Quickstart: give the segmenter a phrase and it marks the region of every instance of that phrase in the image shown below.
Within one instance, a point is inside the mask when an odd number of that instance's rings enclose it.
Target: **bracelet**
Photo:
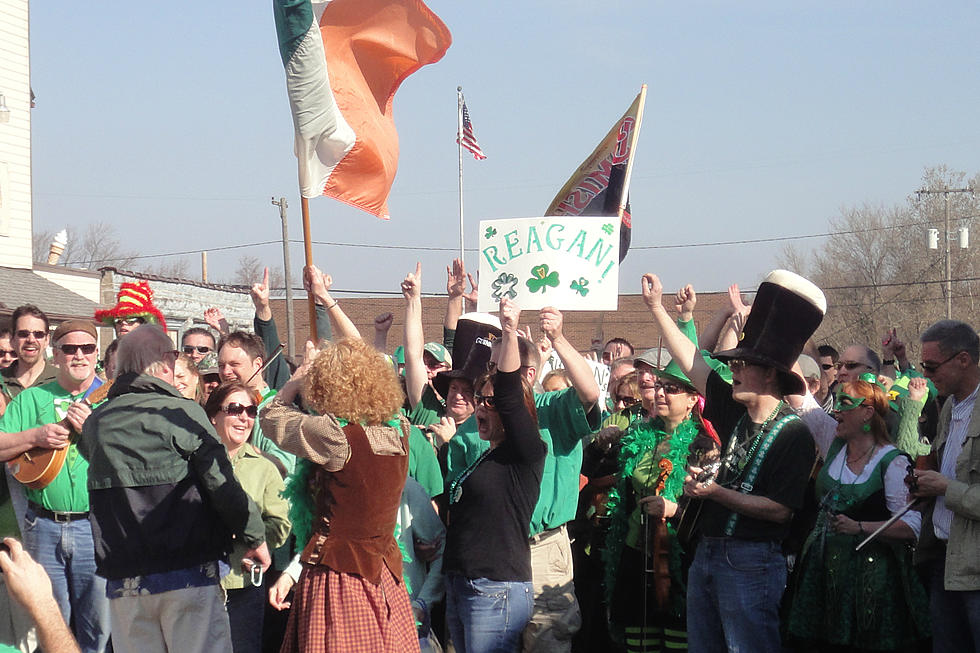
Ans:
[[[328,311],[335,307],[339,304],[339,300],[335,300],[334,303],[328,306],[325,306],[325,310],[329,310]]]

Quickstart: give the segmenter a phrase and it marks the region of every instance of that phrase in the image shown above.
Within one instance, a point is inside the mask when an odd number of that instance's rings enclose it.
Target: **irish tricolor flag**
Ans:
[[[303,197],[330,196],[387,220],[387,201],[397,168],[398,138],[392,115],[392,98],[404,79],[422,66],[440,60],[452,42],[449,30],[420,0],[332,0],[324,3],[305,0],[275,0],[275,15],[280,52],[285,67],[287,90],[295,128],[295,152],[298,159],[300,189]]]

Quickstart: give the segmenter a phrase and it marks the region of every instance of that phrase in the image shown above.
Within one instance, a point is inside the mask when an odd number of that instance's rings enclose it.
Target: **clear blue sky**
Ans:
[[[900,203],[917,188],[924,168],[942,164],[973,174],[980,170],[980,93],[976,40],[980,25],[980,5],[974,2],[691,2],[540,0],[536,2],[431,0],[429,6],[447,23],[455,41],[444,59],[407,79],[393,106],[401,140],[401,156],[387,223],[326,198],[311,201],[314,241],[457,248],[456,86],[462,85],[486,161],[463,163],[468,244],[475,243],[478,220],[538,215],[647,82],[649,91],[633,177],[634,247],[823,233],[843,205]],[[302,237],[292,132],[270,3],[214,1],[197,3],[31,3],[32,86],[39,100],[33,114],[34,220],[37,231],[104,219],[144,255],[278,239],[281,226],[270,196],[288,198],[292,238]],[[700,290],[722,290],[733,280],[751,289],[776,260],[780,244],[631,251],[621,272],[621,291],[638,292],[641,273],[660,273],[668,290],[690,281]],[[333,274],[336,288],[392,292],[417,258],[423,261],[425,292],[443,291],[450,252],[391,251],[315,245],[316,263]],[[243,252],[281,265],[281,246],[209,253],[210,277],[230,277]],[[296,279],[302,260],[301,244],[291,252]],[[190,269],[199,274],[199,254],[193,254]],[[796,243],[804,248],[823,242],[813,238]]]

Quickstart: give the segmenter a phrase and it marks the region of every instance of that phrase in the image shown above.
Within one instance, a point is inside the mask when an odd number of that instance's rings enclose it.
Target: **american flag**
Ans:
[[[462,109],[462,123],[463,127],[462,140],[457,137],[457,142],[473,154],[475,159],[482,160],[487,158],[480,147],[477,141],[469,115],[468,110],[464,101]]]

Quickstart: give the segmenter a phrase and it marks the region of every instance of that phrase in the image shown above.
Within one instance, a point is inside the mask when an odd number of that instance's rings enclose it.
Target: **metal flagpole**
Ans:
[[[463,96],[461,86],[457,86],[457,93],[458,104],[457,127],[458,173],[459,213],[459,257],[461,262],[465,265],[464,252],[464,228],[463,205],[463,148],[462,144],[463,134]]]

